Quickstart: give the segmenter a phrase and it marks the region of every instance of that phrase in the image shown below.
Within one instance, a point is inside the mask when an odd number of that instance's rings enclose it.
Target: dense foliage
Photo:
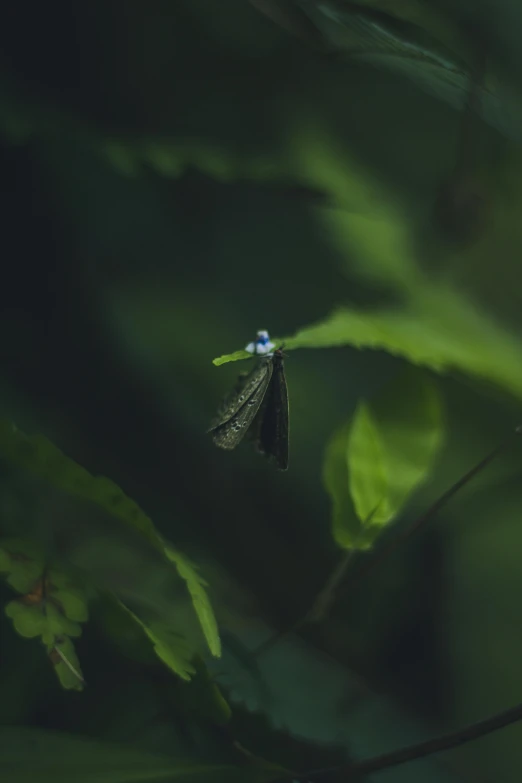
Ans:
[[[359,779],[366,760],[450,731],[517,703],[522,688],[519,589],[522,442],[512,435],[522,419],[521,270],[522,10],[514,0],[222,0],[97,0],[88,4],[10,5],[1,12],[0,138],[5,187],[0,442],[0,778],[11,783],[125,783],[129,781],[333,781]],[[282,474],[245,442],[229,453],[215,448],[206,430],[223,396],[255,360],[244,348],[262,327],[284,348],[290,403],[290,466]],[[480,773],[498,783],[518,783],[522,769],[521,726],[517,724],[448,752],[376,771],[368,778],[399,783],[476,781]],[[456,482],[497,445],[498,455],[461,487]]]

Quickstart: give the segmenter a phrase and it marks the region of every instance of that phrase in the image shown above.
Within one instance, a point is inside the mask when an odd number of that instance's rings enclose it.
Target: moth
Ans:
[[[280,470],[286,470],[288,466],[289,417],[288,393],[284,367],[284,354],[282,349],[270,350],[275,347],[270,341],[267,331],[259,331],[255,342],[248,345],[246,350],[261,357],[256,365],[250,372],[241,374],[236,385],[224,402],[209,430],[214,442],[218,447],[229,450],[234,449],[247,435],[254,443],[258,451],[274,462]]]

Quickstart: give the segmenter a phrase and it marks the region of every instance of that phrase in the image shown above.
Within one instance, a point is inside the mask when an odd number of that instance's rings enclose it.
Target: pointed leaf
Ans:
[[[200,576],[195,565],[190,562],[186,556],[169,546],[165,546],[165,551],[168,557],[175,563],[180,575],[186,582],[207,643],[212,654],[218,658],[221,654],[221,643],[217,623],[205,589],[207,584]]]
[[[213,360],[213,363],[216,367],[229,362],[233,362],[252,358],[252,354],[244,350],[239,350],[229,354],[218,357]]]
[[[358,518],[363,525],[371,519],[373,523],[387,514],[388,486],[388,479],[385,462],[384,451],[377,425],[373,417],[370,407],[362,401],[357,407],[348,438],[347,459],[350,492]]]
[[[182,617],[177,607],[191,600],[193,608],[192,616],[198,618],[205,638],[213,655],[221,654],[217,626],[205,589],[205,584],[188,560],[173,550],[166,551],[164,542],[150,519],[114,482],[102,477],[94,477],[41,436],[28,437],[8,422],[0,421],[0,456],[29,473],[37,485],[35,490],[46,494],[47,506],[53,509],[48,524],[59,539],[64,561],[88,576],[97,587],[112,592],[127,603],[140,606],[146,612],[156,614],[162,622],[174,624]],[[76,595],[62,593],[56,599],[64,602],[64,612],[72,618],[84,618],[86,609]],[[21,592],[29,591],[34,581],[33,574],[17,569],[8,577]],[[199,645],[199,638],[190,640]]]
[[[152,643],[156,654],[171,670],[185,680],[190,680],[191,676],[195,673],[195,669],[191,662],[193,651],[188,645],[184,637],[165,627],[156,622],[146,623],[120,601],[121,606],[142,630]]]
[[[382,443],[389,488],[387,510],[388,518],[377,516],[373,523],[385,523],[398,514],[413,492],[429,477],[445,437],[445,423],[442,399],[436,386],[426,374],[414,368],[406,368],[398,377],[384,388],[379,396],[370,403]]]
[[[391,383],[386,385],[376,399],[358,404],[353,420],[335,433],[326,452],[324,466],[325,484],[333,502],[332,521],[334,538],[342,547],[364,549],[370,547],[384,526],[392,522],[400,512],[412,494],[429,476],[444,438],[444,420],[441,400],[436,388],[426,375],[415,368],[407,368]]]
[[[332,502],[332,526],[334,538],[340,546],[346,549],[364,548],[360,537],[361,523],[355,511],[353,502],[349,489],[347,462],[347,446],[351,422],[347,422],[335,432],[327,445],[323,466],[323,482]]]
[[[48,646],[48,653],[62,687],[69,690],[83,690],[85,684],[79,661],[72,641],[67,637],[61,637],[56,639],[54,645]]]

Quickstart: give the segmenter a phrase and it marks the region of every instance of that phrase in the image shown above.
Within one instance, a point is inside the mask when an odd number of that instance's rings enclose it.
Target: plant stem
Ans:
[[[510,445],[515,436],[522,434],[522,427],[518,427],[500,444],[456,482],[445,492],[422,514],[405,530],[393,538],[388,546],[384,547],[369,563],[361,568],[354,578],[354,582],[363,578],[393,552],[403,542],[419,530],[423,526],[467,484],[492,462],[502,452]]]
[[[522,719],[522,703],[512,707],[483,720],[469,725],[463,728],[417,744],[346,766],[312,771],[299,776],[299,780],[314,781],[322,777],[333,775],[339,780],[339,774],[346,775],[346,781],[354,781],[363,776],[455,748],[506,727]]]

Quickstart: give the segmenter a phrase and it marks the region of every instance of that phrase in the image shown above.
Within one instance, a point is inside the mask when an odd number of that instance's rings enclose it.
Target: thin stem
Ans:
[[[414,521],[412,525],[396,537],[367,564],[362,567],[355,575],[352,585],[362,579],[393,552],[404,541],[414,534],[424,525],[451,499],[468,483],[483,470],[501,453],[510,445],[515,436],[522,434],[522,426],[516,428],[504,441],[471,469],[435,501],[430,508]],[[290,634],[299,631],[307,622],[315,622],[323,617],[333,598],[334,591],[341,581],[356,550],[352,548],[330,575],[325,585],[316,597],[312,606],[305,616],[296,621],[293,625],[271,636],[252,653],[255,660],[272,648],[281,640]]]
[[[316,596],[312,605],[305,615],[293,623],[292,625],[281,631],[272,635],[253,652],[253,657],[257,659],[284,638],[293,633],[295,633],[305,625],[312,622],[319,622],[326,614],[333,600],[335,589],[342,580],[356,550],[350,550],[335,568],[328,578],[324,586]]]
[[[362,761],[354,764],[309,772],[299,776],[299,780],[316,780],[324,776],[346,774],[348,781],[354,781],[363,776],[455,748],[506,727],[522,719],[522,703],[483,720],[469,725],[460,729],[420,743]]]
[[[361,568],[354,578],[354,582],[363,578],[378,565],[382,563],[400,544],[417,532],[468,483],[487,467],[492,461],[510,445],[515,436],[522,434],[522,427],[517,427],[512,434],[471,469],[445,492],[422,514],[405,530],[393,538],[389,545],[385,547],[366,565]]]

